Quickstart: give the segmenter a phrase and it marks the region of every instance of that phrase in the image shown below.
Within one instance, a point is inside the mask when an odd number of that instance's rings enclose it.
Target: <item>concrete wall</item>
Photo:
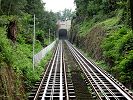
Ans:
[[[55,41],[43,49],[38,53],[34,55],[35,65],[39,63],[46,55],[54,46],[56,43],[56,39]]]

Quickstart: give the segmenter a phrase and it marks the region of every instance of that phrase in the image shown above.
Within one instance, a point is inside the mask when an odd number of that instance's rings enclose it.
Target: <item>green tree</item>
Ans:
[[[64,11],[62,11],[62,19],[65,19],[63,20],[68,19],[70,20],[73,16],[73,13],[71,9],[64,9]]]
[[[74,15],[75,11],[74,13],[71,9],[64,9],[64,10],[56,13],[57,19],[60,20],[68,20],[66,19],[71,20]]]
[[[130,5],[131,15],[132,27],[132,31],[133,29],[133,0],[130,0]]]
[[[21,14],[21,13],[24,9],[25,6],[27,2],[26,0],[0,0],[0,15],[16,15]]]

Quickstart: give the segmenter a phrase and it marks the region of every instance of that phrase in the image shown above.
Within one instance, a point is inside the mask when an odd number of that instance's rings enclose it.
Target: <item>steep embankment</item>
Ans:
[[[130,28],[122,23],[123,14],[124,14],[123,10],[119,10],[115,11],[116,15],[112,17],[103,19],[104,20],[99,21],[95,21],[95,17],[92,19],[83,21],[83,22],[79,24],[75,24],[74,19],[73,22],[71,32],[71,41],[75,42],[78,47],[80,48],[90,56],[99,62],[104,61],[105,65],[106,63],[106,67],[105,69],[112,73],[115,77],[125,84],[127,87],[132,88],[133,82],[132,80],[133,78],[132,76],[133,70],[131,69],[133,61],[133,52],[132,54],[133,48],[133,44],[132,46],[133,40],[133,36]]]
[[[0,99],[3,100],[23,100],[25,97],[25,92],[24,83],[22,81],[23,76],[22,78],[21,76],[16,74],[12,68],[5,63],[3,62],[0,66],[1,66],[0,69],[0,82],[1,80],[0,85],[0,91],[1,89],[0,95]]]
[[[13,44],[10,44],[10,40],[9,42],[6,36],[6,33],[4,29],[5,28],[0,28],[0,39],[1,37],[0,42],[0,90],[1,90],[0,94],[0,98],[3,100],[18,100],[22,99],[21,100],[25,98],[25,89],[23,85],[24,85],[23,76],[18,72],[19,70],[18,71],[19,67],[18,64],[14,64],[18,62],[21,60],[19,59],[17,59],[17,55],[12,56],[14,55],[12,54],[18,53],[18,50],[14,50],[17,48],[13,47],[12,48]],[[13,65],[16,65],[17,67],[13,67]],[[19,61],[13,61],[15,60],[19,60]],[[14,68],[14,70],[12,69]]]
[[[80,37],[81,36],[78,37],[79,41],[83,41],[79,43],[79,46],[84,48],[82,49],[86,52],[88,52],[88,55],[91,56],[97,60],[103,59],[102,58],[102,50],[100,46],[102,41],[105,36],[106,32],[105,31],[101,25],[97,25],[91,29],[90,32],[88,32],[84,38],[84,36]]]
[[[88,55],[93,57],[93,58],[97,60],[101,60],[103,57],[102,51],[103,53],[101,46],[103,42],[103,41],[108,34],[110,34],[111,31],[119,29],[119,27],[122,27],[117,25],[120,21],[123,10],[118,10],[120,11],[115,12],[118,13],[115,17],[109,18],[106,19],[100,22],[95,22],[95,18],[94,18],[90,20],[86,20],[81,24],[77,27],[79,27],[78,29],[78,33],[77,31],[76,37],[74,42],[86,52],[88,52]],[[72,27],[72,32],[71,32],[73,35],[73,32],[76,28],[75,28],[76,26],[76,25]],[[75,29],[73,29],[74,27]]]
[[[27,94],[31,89],[36,81],[39,80],[40,75],[44,70],[44,65],[50,58],[51,54],[42,61],[41,62],[38,66],[36,66],[34,71],[33,72],[32,65],[32,44],[29,43],[27,39],[23,34],[18,34],[16,43],[13,43],[12,40],[8,39],[6,29],[2,27],[0,27],[0,99],[3,100],[26,100],[28,94]],[[40,48],[40,51],[42,47],[39,41],[36,41],[36,47],[38,47],[36,53]]]

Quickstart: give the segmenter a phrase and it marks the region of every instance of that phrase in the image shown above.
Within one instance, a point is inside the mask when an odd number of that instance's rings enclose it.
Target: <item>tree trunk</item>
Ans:
[[[133,0],[130,0],[130,5],[131,15],[132,27],[132,32],[133,30]]]
[[[13,41],[13,43],[15,43],[17,38],[17,25],[16,21],[12,21],[9,23],[8,30],[7,37]]]

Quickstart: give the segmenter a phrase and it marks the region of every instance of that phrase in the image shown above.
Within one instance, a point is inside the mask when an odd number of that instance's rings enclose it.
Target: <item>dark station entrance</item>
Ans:
[[[67,39],[67,30],[65,29],[60,29],[59,32],[59,39]]]

